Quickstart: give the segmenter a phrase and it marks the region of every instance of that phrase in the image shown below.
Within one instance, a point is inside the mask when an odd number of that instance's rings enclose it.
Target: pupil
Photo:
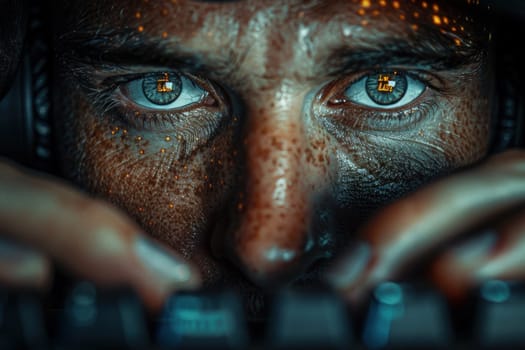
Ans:
[[[163,73],[161,74],[153,74],[145,77],[142,84],[143,92],[146,98],[151,102],[158,105],[165,105],[174,102],[179,96],[181,92],[181,80],[178,75],[171,73]]]
[[[382,105],[388,105],[393,104],[401,100],[407,91],[407,82],[406,77],[398,72],[382,72],[374,74],[368,76],[365,85],[368,96],[376,103]]]

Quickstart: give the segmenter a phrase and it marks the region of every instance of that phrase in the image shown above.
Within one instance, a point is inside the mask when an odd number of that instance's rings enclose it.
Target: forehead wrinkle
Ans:
[[[284,74],[292,74],[297,78],[314,79],[326,70],[322,63],[327,63],[331,50],[344,44],[351,48],[378,48],[377,44],[389,37],[395,37],[407,40],[406,28],[407,24],[399,19],[395,10],[390,8],[385,16],[376,19],[370,18],[371,23],[376,23],[363,28],[360,24],[362,17],[357,14],[361,2],[291,1],[277,4],[271,1],[242,1],[222,4],[180,1],[176,4],[163,1],[162,6],[157,2],[132,1],[133,6],[119,7],[117,1],[108,6],[106,1],[98,7],[80,6],[85,9],[80,23],[99,24],[97,30],[101,29],[104,23],[114,26],[118,22],[122,31],[136,31],[136,26],[142,22],[145,28],[143,35],[158,37],[166,29],[170,34],[166,40],[166,49],[180,43],[184,43],[188,51],[197,52],[208,60],[230,60],[231,64],[222,70],[214,73],[218,77],[235,74],[239,76],[256,75],[260,80],[273,79]],[[401,1],[403,10],[411,11],[421,8],[408,1]],[[170,21],[166,24],[160,14],[161,6],[168,7]],[[275,42],[268,42],[276,38],[281,45],[269,60],[269,47],[275,48]],[[140,22],[133,18],[135,4],[143,12]],[[349,36],[343,35],[346,27],[353,34]],[[254,41],[253,32],[260,32],[259,36]],[[301,30],[308,30],[308,34],[301,37]],[[240,74],[242,69],[246,70],[245,74]],[[379,1],[371,1],[375,6]],[[205,13],[199,14],[200,9]]]
[[[312,31],[307,40],[318,50],[313,51],[314,56],[310,62],[315,65],[311,71],[314,76],[322,75],[333,62],[330,58],[332,54],[342,48],[349,52],[353,50],[357,52],[365,50],[383,50],[385,43],[393,42],[404,42],[410,45],[431,48],[437,37],[442,45],[447,45],[453,50],[457,50],[454,40],[456,38],[460,39],[462,44],[460,50],[473,52],[479,50],[485,49],[488,37],[487,33],[480,28],[476,28],[471,24],[458,20],[458,27],[464,24],[465,30],[460,33],[453,33],[431,23],[431,18],[424,18],[416,19],[410,22],[400,19],[396,12],[391,9],[385,14],[376,18],[366,17],[369,22],[366,27],[361,24],[362,16],[358,15],[351,3],[346,3],[346,7],[338,12],[327,18],[327,14],[319,14],[324,19],[316,21],[318,30]],[[453,8],[448,8],[446,12],[441,12],[450,18],[461,17],[465,14],[457,11]],[[408,13],[420,8],[409,2],[401,2],[406,5]],[[411,24],[417,24],[420,28],[416,31],[411,29]]]

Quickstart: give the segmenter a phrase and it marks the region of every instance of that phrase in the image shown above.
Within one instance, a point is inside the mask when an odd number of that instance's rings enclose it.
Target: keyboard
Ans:
[[[170,297],[160,314],[153,318],[147,314],[136,295],[126,289],[102,290],[87,282],[76,282],[60,299],[60,306],[50,306],[46,296],[27,292],[4,289],[0,291],[0,349],[242,349],[525,349],[525,289],[522,283],[495,280],[487,282],[473,292],[468,303],[452,306],[435,290],[424,285],[387,282],[380,284],[370,294],[367,302],[356,308],[350,307],[329,290],[283,290],[269,296],[267,318],[248,321],[240,296],[228,290],[187,292],[179,292]]]

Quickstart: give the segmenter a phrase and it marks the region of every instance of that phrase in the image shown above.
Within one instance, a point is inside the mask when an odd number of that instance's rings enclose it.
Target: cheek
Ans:
[[[62,139],[62,146],[73,159],[65,160],[76,165],[73,176],[77,183],[93,194],[106,199],[123,209],[139,223],[147,233],[175,247],[185,255],[191,255],[210,227],[210,219],[221,204],[231,193],[235,176],[236,155],[233,145],[235,137],[235,125],[224,128],[212,140],[204,140],[192,150],[184,147],[184,141],[174,133],[166,132],[138,131],[109,121],[94,114],[85,103],[81,102],[73,113],[67,118],[68,132],[78,136],[73,139]],[[83,101],[79,98],[74,97],[70,100]]]
[[[487,100],[474,93],[466,93],[451,99],[442,98],[430,108],[427,116],[410,130],[395,132],[360,132],[352,129],[343,136],[336,135],[331,142],[336,160],[335,179],[332,192],[340,207],[368,210],[379,207],[423,185],[436,177],[478,161],[487,154],[489,141],[490,108]],[[471,91],[482,91],[478,86],[474,86]]]
[[[443,112],[443,118],[444,122],[438,125],[437,134],[439,141],[443,144],[446,151],[447,157],[454,167],[459,167],[467,165],[477,161],[483,157],[488,153],[490,138],[490,133],[491,107],[488,98],[481,95],[485,88],[480,83],[463,90],[458,96],[447,101],[442,110],[445,111],[452,111],[450,115]]]

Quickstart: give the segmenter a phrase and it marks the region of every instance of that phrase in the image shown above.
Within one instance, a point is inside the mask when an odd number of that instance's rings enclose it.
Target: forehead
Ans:
[[[117,0],[109,2],[104,0],[84,1],[75,0],[63,3],[69,10],[66,19],[72,19],[70,23],[76,26],[110,26],[116,28],[133,29],[150,35],[171,36],[175,35],[182,40],[190,40],[195,36],[203,33],[212,37],[217,31],[235,34],[242,30],[249,30],[253,36],[262,32],[277,31],[285,36],[289,31],[295,32],[302,26],[314,26],[322,24],[322,28],[348,25],[353,26],[357,25],[370,32],[385,30],[401,30],[404,24],[413,28],[420,26],[433,25],[445,30],[461,30],[470,25],[474,18],[464,11],[459,11],[457,4],[465,5],[475,1],[459,0],[446,1],[442,0],[427,1],[423,0],[312,0],[308,1],[298,0],[279,1],[265,0],[246,0],[223,2],[212,2],[181,0]]]
[[[81,43],[84,39],[97,37],[94,47],[103,47],[99,43],[103,40],[106,47],[135,46],[138,52],[152,42],[163,54],[162,62],[170,63],[169,57],[187,54],[200,59],[212,67],[213,79],[231,75],[241,82],[248,75],[271,81],[277,81],[276,77],[293,77],[297,79],[322,79],[333,61],[334,53],[347,49],[352,54],[368,50],[383,51],[385,43],[407,42],[414,47],[437,46],[437,42],[456,49],[455,44],[470,49],[474,48],[472,38],[476,24],[474,17],[452,5],[449,1],[393,0],[356,0],[350,1],[330,0],[300,1],[242,0],[222,3],[216,2],[173,0],[161,0],[77,1],[64,2],[61,6],[65,11],[61,38],[74,43]],[[239,68],[237,72],[231,73],[231,67]]]

